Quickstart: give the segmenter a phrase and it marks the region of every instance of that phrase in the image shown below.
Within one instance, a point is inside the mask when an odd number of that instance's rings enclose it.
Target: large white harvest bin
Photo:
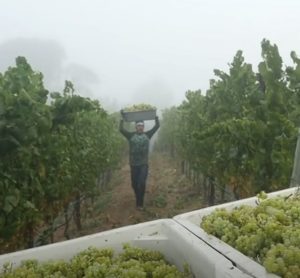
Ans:
[[[264,278],[279,277],[276,275],[268,273],[264,267],[224,242],[214,236],[207,234],[200,226],[203,217],[212,213],[215,209],[220,208],[231,210],[242,205],[256,206],[257,197],[253,197],[241,200],[227,203],[206,208],[190,212],[175,216],[173,219],[186,228],[196,236],[204,241],[212,247],[234,263],[239,269],[248,274],[252,277],[260,278]],[[297,188],[291,188],[267,194],[269,198],[273,198],[279,196],[287,196],[292,194],[296,192]]]
[[[79,252],[91,246],[101,248],[110,247],[114,249],[116,253],[122,252],[122,243],[129,243],[134,246],[160,251],[170,263],[175,264],[179,269],[183,270],[183,264],[186,263],[190,266],[192,273],[198,278],[208,278],[219,277],[225,278],[234,277],[238,278],[243,277],[250,277],[239,270],[227,259],[180,225],[171,219],[162,219],[116,229],[62,242],[2,255],[0,257],[0,267],[6,262],[12,262],[16,267],[22,260],[31,259],[37,259],[40,261],[44,261],[56,259],[63,259],[67,260]]]

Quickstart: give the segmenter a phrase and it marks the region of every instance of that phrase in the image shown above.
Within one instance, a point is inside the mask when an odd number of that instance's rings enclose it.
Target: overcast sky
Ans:
[[[290,64],[289,52],[294,49],[300,56],[300,0],[294,0],[164,0],[91,0],[0,0],[0,68],[1,72],[14,63],[14,58],[19,55],[26,56],[33,67],[44,73],[47,87],[51,90],[61,89],[65,78],[73,80],[76,88],[84,95],[102,100],[107,109],[118,109],[122,106],[136,102],[150,102],[160,108],[178,104],[183,100],[185,91],[199,89],[206,90],[215,68],[226,70],[237,50],[242,49],[247,62],[253,63],[255,70],[260,59],[260,42],[266,38],[277,44],[285,63]]]

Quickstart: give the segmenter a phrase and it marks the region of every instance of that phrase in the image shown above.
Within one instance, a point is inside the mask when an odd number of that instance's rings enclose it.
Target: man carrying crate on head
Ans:
[[[131,177],[132,187],[134,191],[136,199],[136,206],[138,210],[142,210],[143,208],[144,197],[147,177],[148,173],[148,163],[149,143],[151,138],[158,129],[160,125],[158,117],[156,115],[155,120],[155,125],[150,131],[144,132],[144,121],[135,121],[136,132],[130,132],[125,129],[123,119],[121,119],[120,124],[120,132],[125,136],[129,143],[129,159],[131,171]]]

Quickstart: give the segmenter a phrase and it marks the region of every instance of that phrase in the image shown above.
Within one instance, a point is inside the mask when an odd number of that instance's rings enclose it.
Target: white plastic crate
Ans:
[[[124,111],[121,113],[124,120],[128,122],[141,121],[150,120],[154,120],[156,116],[156,110],[152,109],[154,110],[140,111],[126,112]]]
[[[242,271],[248,274],[252,277],[261,278],[274,278],[279,276],[267,272],[264,267],[224,242],[214,236],[210,235],[203,230],[200,226],[203,217],[212,213],[215,209],[220,208],[231,210],[242,205],[256,206],[257,197],[253,197],[245,199],[219,205],[213,206],[190,212],[175,216],[173,219],[208,244],[213,248],[222,254],[231,261]],[[297,188],[291,188],[283,190],[274,192],[268,194],[268,198],[273,198],[279,196],[287,196],[292,194],[296,192]]]
[[[102,248],[110,247],[114,249],[116,253],[122,252],[122,243],[129,243],[134,246],[156,250],[162,252],[167,260],[183,271],[184,262],[188,264],[193,274],[198,278],[228,278],[233,277],[237,278],[244,277],[250,277],[238,269],[227,259],[180,225],[171,219],[162,219],[116,229],[62,242],[2,255],[0,257],[0,267],[6,262],[12,262],[15,266],[19,265],[22,260],[33,259],[37,259],[40,261],[46,261],[56,259],[61,259],[68,260],[79,252],[91,246]]]

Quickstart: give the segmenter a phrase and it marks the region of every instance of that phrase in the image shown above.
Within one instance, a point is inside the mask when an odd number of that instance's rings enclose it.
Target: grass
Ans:
[[[167,205],[167,197],[165,193],[161,193],[155,197],[153,201],[153,205],[156,207],[161,208],[165,208]]]

